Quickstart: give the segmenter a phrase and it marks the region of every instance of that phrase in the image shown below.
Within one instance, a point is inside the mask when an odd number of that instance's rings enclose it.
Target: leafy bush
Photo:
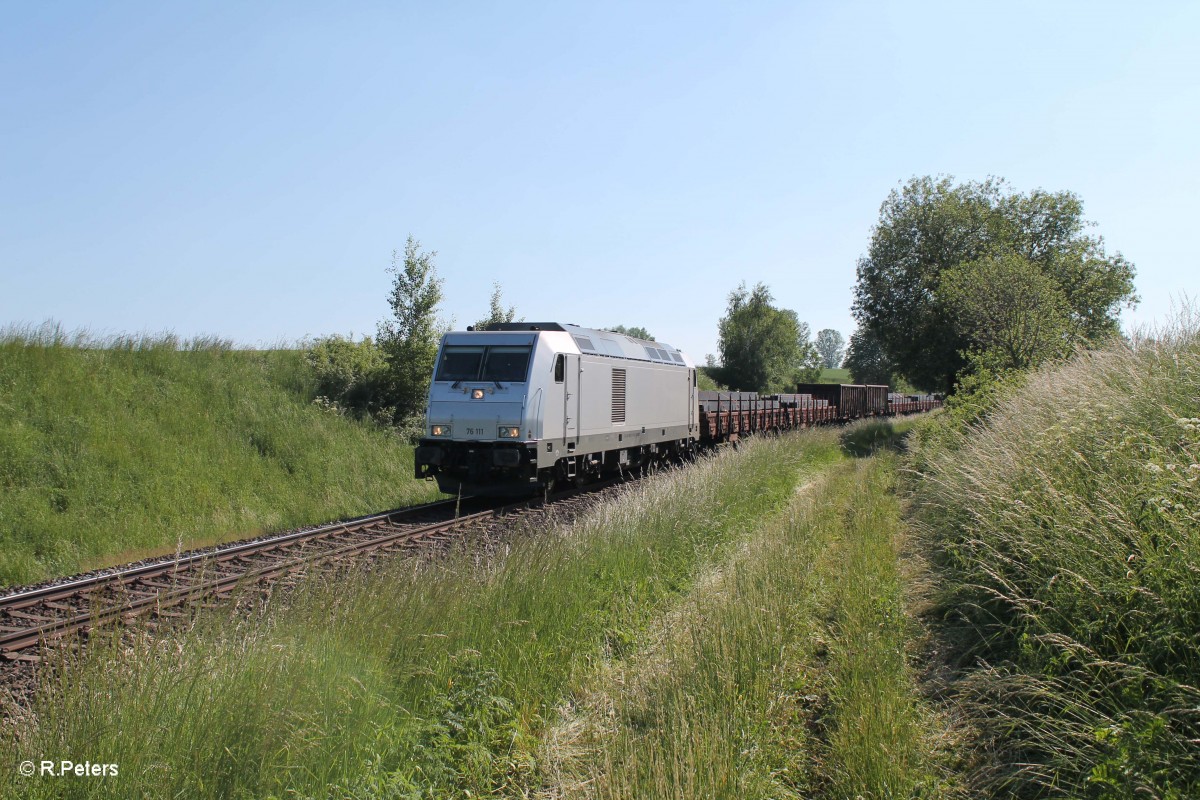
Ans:
[[[390,418],[390,409],[385,410],[383,392],[387,363],[384,353],[368,336],[357,342],[336,334],[316,339],[304,350],[304,360],[313,373],[318,404],[334,411],[346,411],[359,418],[384,413]]]
[[[1029,376],[1027,372],[1012,370],[997,371],[978,364],[975,369],[960,375],[953,394],[947,397],[942,411],[933,415],[924,415],[914,424],[911,440],[914,444],[909,467],[921,473],[930,466],[924,461],[927,454],[957,450],[968,442],[971,431],[983,423],[1000,404],[1027,383]]]

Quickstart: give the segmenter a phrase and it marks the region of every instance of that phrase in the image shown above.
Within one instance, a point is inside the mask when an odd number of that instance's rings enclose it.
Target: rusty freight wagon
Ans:
[[[941,401],[934,395],[913,395],[898,393],[889,393],[888,398],[888,404],[889,414],[900,415],[918,413],[932,410],[941,407]]]
[[[869,385],[865,385],[866,395],[866,407],[864,416],[873,416],[886,415],[888,412],[888,393],[889,387],[886,385]]]
[[[759,432],[779,431],[807,427],[818,423],[833,421],[836,410],[827,401],[803,394],[792,394],[761,396],[754,392],[700,391],[698,399],[701,442],[736,442],[740,437]]]
[[[836,419],[843,420],[859,419],[865,415],[867,404],[866,386],[842,384],[825,384],[803,383],[796,386],[796,392],[800,393],[809,394],[815,399],[825,400],[829,405],[836,408]]]
[[[819,384],[806,383],[797,385],[796,392],[811,394],[814,398],[826,400],[829,404],[837,407],[837,419],[844,421],[859,419],[870,416],[884,415],[888,414],[888,387],[883,385]]]

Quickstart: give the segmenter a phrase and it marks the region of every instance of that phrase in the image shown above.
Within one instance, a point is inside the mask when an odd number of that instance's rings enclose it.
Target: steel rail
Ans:
[[[297,532],[190,553],[175,558],[107,572],[82,579],[44,586],[0,597],[0,619],[8,618],[0,627],[0,658],[37,660],[36,656],[24,656],[20,652],[74,632],[85,632],[102,625],[210,597],[226,597],[236,586],[295,571],[305,567],[376,550],[434,540],[446,540],[448,531],[488,518],[534,508],[541,498],[534,498],[458,516],[461,500],[447,500],[355,518]],[[569,490],[548,498],[552,502],[603,489],[621,482],[621,478]],[[264,555],[284,558],[258,567],[252,564],[229,574],[219,574],[233,563]],[[428,513],[454,511],[454,517],[414,527],[407,520]],[[336,544],[316,552],[301,552],[308,543]],[[335,540],[356,535],[367,537],[339,545]],[[57,601],[94,604],[92,608],[73,607]],[[168,586],[151,581],[158,577],[178,582]],[[98,608],[103,593],[108,593],[108,603]],[[54,613],[29,613],[49,609]],[[216,577],[205,577],[210,569]],[[285,552],[294,547],[298,553]]]
[[[105,608],[84,612],[17,631],[0,634],[0,652],[13,653],[72,632],[85,631],[119,619],[129,619],[151,611],[166,608],[205,597],[227,593],[244,582],[280,575],[305,567],[352,555],[428,539],[473,521],[495,516],[499,510],[486,510],[413,529],[397,530],[359,542],[353,542],[318,554],[296,557],[255,569],[154,593]],[[376,524],[388,521],[391,513],[376,517]]]
[[[65,599],[104,587],[128,584],[139,580],[182,571],[195,565],[207,562],[230,560],[240,555],[269,551],[277,548],[351,532],[384,522],[401,522],[403,518],[436,510],[453,508],[457,501],[445,500],[354,518],[283,535],[223,546],[212,550],[189,552],[176,557],[101,574],[64,583],[53,584],[0,597],[0,610],[18,610],[46,601]]]

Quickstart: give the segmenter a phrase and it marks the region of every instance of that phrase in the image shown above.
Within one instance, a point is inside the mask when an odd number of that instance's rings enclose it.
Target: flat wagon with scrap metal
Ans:
[[[700,391],[699,398],[700,438],[702,443],[736,442],[742,437],[761,432],[774,432],[808,427],[834,420],[836,410],[826,401],[807,394],[792,394],[760,395],[754,392]]]

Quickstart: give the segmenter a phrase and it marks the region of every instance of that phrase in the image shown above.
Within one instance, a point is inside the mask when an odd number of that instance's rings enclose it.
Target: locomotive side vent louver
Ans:
[[[616,423],[624,423],[626,419],[626,369],[612,369],[612,403],[611,422]]]

